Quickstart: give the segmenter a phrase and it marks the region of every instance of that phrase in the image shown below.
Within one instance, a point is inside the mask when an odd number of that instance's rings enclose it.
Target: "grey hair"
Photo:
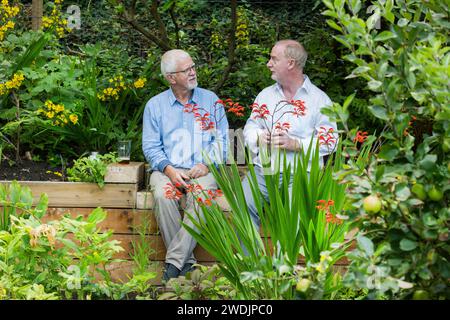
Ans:
[[[169,73],[171,72],[175,72],[178,64],[180,60],[187,58],[191,58],[189,54],[183,50],[178,49],[174,49],[168,51],[164,53],[161,59],[161,72],[163,76],[165,76]]]
[[[281,40],[276,43],[276,45],[285,45],[284,55],[288,58],[294,60],[297,67],[302,70],[304,69],[307,59],[307,52],[303,46],[303,45],[298,42],[299,41],[291,40]]]

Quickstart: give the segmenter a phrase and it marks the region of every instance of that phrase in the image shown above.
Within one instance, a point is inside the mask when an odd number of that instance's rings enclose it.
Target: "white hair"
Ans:
[[[276,45],[284,45],[285,47],[284,53],[285,57],[289,58],[294,60],[297,67],[302,70],[305,66],[307,59],[307,52],[303,46],[303,45],[298,42],[299,41],[291,40],[281,40],[276,43]]]
[[[163,76],[165,76],[169,73],[177,71],[176,69],[178,64],[180,60],[187,58],[191,58],[189,54],[183,50],[178,49],[174,49],[168,51],[164,53],[161,59],[161,72]]]

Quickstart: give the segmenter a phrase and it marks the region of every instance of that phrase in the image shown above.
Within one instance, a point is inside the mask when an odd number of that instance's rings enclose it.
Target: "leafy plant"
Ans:
[[[105,183],[104,180],[106,173],[107,167],[109,164],[118,162],[118,159],[115,153],[109,153],[104,155],[88,156],[82,157],[77,160],[74,160],[74,164],[73,167],[67,169],[68,180],[78,182],[93,182],[97,183],[100,188],[103,188]]]
[[[292,195],[289,194],[289,181],[291,181],[291,167],[283,164],[283,180],[279,186],[280,161],[273,172],[265,176],[270,201],[261,200],[259,187],[256,178],[254,165],[249,161],[249,181],[261,221],[261,238],[250,217],[245,199],[237,165],[233,162],[229,171],[223,164],[218,167],[209,167],[232,210],[229,218],[215,202],[210,206],[201,206],[201,218],[190,217],[195,227],[184,226],[206,250],[220,262],[219,266],[223,274],[244,298],[293,298],[295,281],[294,270],[302,250],[307,262],[316,263],[320,262],[320,252],[330,249],[331,265],[343,256],[348,244],[344,242],[344,234],[348,227],[346,221],[328,220],[325,213],[317,208],[318,200],[333,199],[336,213],[340,214],[345,202],[345,185],[339,185],[331,176],[342,167],[341,152],[337,152],[322,171],[319,165],[318,147],[312,149],[312,142],[309,149],[296,158],[292,172]],[[311,158],[311,172],[307,173],[308,163]]]
[[[220,268],[216,265],[210,266],[196,265],[197,268],[185,277],[183,276],[170,279],[166,285],[166,289],[170,291],[162,294],[157,298],[160,300],[174,300],[178,299],[183,300],[221,300],[234,298],[237,293],[232,288],[226,278],[221,275]]]
[[[100,208],[94,209],[86,219],[81,216],[74,218],[66,216],[59,220],[53,220],[46,223],[42,223],[42,218],[47,210],[47,198],[45,194],[41,196],[41,200],[36,207],[32,207],[33,197],[29,189],[13,183],[10,188],[11,196],[4,196],[4,187],[2,191],[2,204],[13,209],[8,230],[0,230],[0,299],[86,299],[99,298],[122,299],[130,295],[141,295],[145,298],[148,290],[149,282],[157,274],[150,272],[133,274],[130,280],[124,283],[114,282],[107,268],[112,264],[122,261],[113,257],[117,252],[124,251],[117,240],[111,240],[112,231],[103,232],[98,226],[106,217],[107,213]]]
[[[361,12],[362,1],[332,1],[324,0],[327,10],[323,13],[329,17],[328,24],[340,33],[335,38],[348,50],[345,59],[355,66],[349,77],[363,78],[372,94],[366,109],[383,123],[385,129],[379,133],[379,139],[375,144],[374,153],[362,175],[353,173],[357,164],[351,163],[339,173],[340,180],[351,184],[346,194],[352,202],[352,218],[359,221],[366,249],[354,253],[351,268],[353,275],[346,278],[352,280],[355,287],[368,289],[369,296],[377,298],[377,292],[381,291],[388,298],[412,298],[425,291],[431,299],[449,298],[448,278],[450,274],[448,259],[449,247],[448,243],[449,223],[448,195],[450,172],[448,165],[450,161],[448,144],[450,106],[448,93],[450,50],[448,44],[448,5],[438,1],[385,1],[371,2],[375,10],[366,20]],[[334,105],[334,114],[344,128],[348,128],[348,113],[345,107]],[[375,196],[381,203],[380,210],[364,211],[363,202],[367,196]],[[378,286],[359,280],[373,276],[374,270],[378,270],[380,279],[389,279]],[[379,19],[383,29],[374,28]]]
[[[10,185],[2,184],[0,186],[0,206],[3,212],[0,218],[0,230],[9,231],[11,227],[11,216],[20,216],[18,215],[28,216],[32,214],[42,217],[44,214],[48,204],[48,198],[46,194],[42,194],[37,204],[33,205],[33,200],[29,186],[22,186],[16,181],[12,181]]]

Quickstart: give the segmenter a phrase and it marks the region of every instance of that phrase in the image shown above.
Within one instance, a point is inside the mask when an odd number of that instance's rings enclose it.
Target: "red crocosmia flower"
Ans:
[[[202,185],[196,184],[188,184],[188,188],[187,186],[186,191],[187,193],[200,194],[203,190],[201,186]]]
[[[204,204],[207,206],[211,206],[212,204],[212,202],[210,198],[206,198],[208,199],[205,199]]]
[[[290,104],[294,106],[294,110],[293,113],[296,117],[301,116],[305,116],[306,114],[306,110],[305,101],[299,100],[292,100],[291,99]]]
[[[244,116],[244,107],[240,105],[238,104],[240,103],[234,103],[228,108],[227,112],[232,113],[239,117]]]
[[[329,212],[327,212],[326,215],[326,222],[329,223],[338,224],[338,225],[342,223],[342,220],[338,218],[338,217],[334,215]]]
[[[329,223],[334,221],[334,217],[331,213],[327,211],[326,214],[326,222]]]
[[[335,143],[336,143],[336,139],[334,137],[334,130],[333,128],[329,128],[328,131],[324,126],[320,127],[320,128],[318,136],[320,145],[327,145],[325,146],[330,147]]]
[[[194,113],[194,117],[195,115],[195,114],[198,110],[197,104],[188,104],[190,103],[184,105],[184,107],[183,112],[190,113]]]
[[[289,124],[291,123],[286,122],[282,123],[278,122],[277,124],[276,122],[275,129],[281,131],[288,132],[288,129],[289,131],[291,125]]]
[[[233,104],[233,103],[232,99],[229,98],[225,100],[225,102],[228,106],[232,106]]]
[[[331,207],[334,206],[334,200],[329,199],[331,200],[319,200],[317,201],[318,205],[316,208],[321,211],[325,211],[325,214],[326,222],[329,223],[341,224],[342,222],[343,221],[336,216],[331,213]]]
[[[179,200],[180,200],[183,195],[183,193],[175,186],[171,183],[169,182],[163,187],[165,190],[165,194],[164,194],[166,199]]]
[[[354,142],[364,143],[364,142],[367,138],[368,132],[357,131],[356,136],[354,139]]]
[[[197,113],[193,115],[196,117],[196,121],[200,122],[200,125],[201,129],[206,131],[212,129],[214,129],[215,125],[213,121],[211,121],[209,117],[210,115],[209,113],[205,113],[203,116]]]
[[[211,199],[213,199],[213,200],[217,198],[218,197],[222,196],[222,191],[220,190],[208,190],[207,192]]]
[[[334,206],[334,200],[333,200],[329,199],[331,200],[317,200],[317,201],[318,206],[315,207],[319,210],[329,210],[329,207]]]
[[[270,113],[268,109],[266,104],[262,104],[261,107],[258,103],[254,103],[250,106],[252,107],[252,112],[254,115],[254,119],[260,118],[265,120]]]

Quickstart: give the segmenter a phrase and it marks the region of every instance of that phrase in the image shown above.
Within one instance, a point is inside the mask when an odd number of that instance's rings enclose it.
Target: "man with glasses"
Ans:
[[[151,98],[146,105],[143,118],[143,125],[142,148],[146,159],[150,164],[152,172],[150,179],[150,184],[154,199],[154,210],[167,251],[165,262],[164,281],[183,275],[192,270],[192,266],[196,262],[193,251],[197,243],[190,234],[180,225],[181,216],[179,212],[180,204],[178,197],[168,197],[167,192],[170,188],[183,192],[188,188],[190,183],[199,184],[203,190],[218,189],[215,180],[207,166],[207,159],[211,159],[216,164],[226,160],[226,155],[228,140],[228,124],[223,107],[216,110],[217,95],[211,91],[198,87],[195,65],[189,54],[182,50],[177,49],[166,52],[161,58],[161,72],[170,85],[169,89]],[[186,213],[196,217],[196,204],[191,193],[185,193],[183,197],[186,201],[183,222],[194,227]],[[212,122],[211,130],[205,130],[197,118],[199,112],[204,116],[208,112]],[[196,106],[200,111],[196,112],[186,112],[186,106]]]

